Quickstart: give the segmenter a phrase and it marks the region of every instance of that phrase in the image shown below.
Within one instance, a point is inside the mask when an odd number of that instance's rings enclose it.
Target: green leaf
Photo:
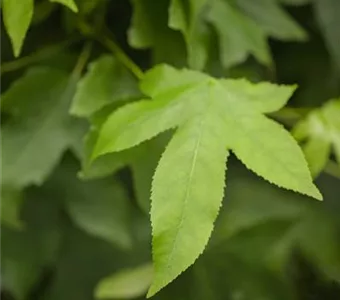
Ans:
[[[266,42],[266,35],[262,28],[254,21],[242,13],[226,1],[215,0],[207,16],[210,23],[213,25],[217,32],[219,37],[219,44],[222,63],[226,68],[245,61],[248,55],[252,54],[262,63],[266,65],[270,64],[271,60],[269,49]]]
[[[243,93],[244,80],[238,90],[234,80],[218,80],[198,72],[187,70],[177,70],[161,64],[147,73],[141,83],[141,87],[145,94],[151,96],[151,100],[145,100],[124,106],[111,114],[101,128],[98,140],[93,153],[93,158],[112,152],[121,151],[135,146],[171,128],[178,127],[177,131],[164,152],[155,173],[152,185],[152,202],[151,215],[153,230],[153,257],[155,265],[155,277],[148,295],[154,294],[174,279],[192,264],[202,252],[207,243],[223,197],[225,162],[230,148],[247,167],[270,182],[280,186],[319,199],[323,198],[313,183],[303,153],[293,138],[284,128],[263,115],[262,111],[270,111],[284,104],[283,95],[290,96],[295,87],[276,87],[276,93],[272,92],[275,86],[262,84],[263,91],[260,90],[261,85],[248,85]],[[262,102],[257,99],[261,94],[265,96],[277,94],[279,99],[274,106],[268,98]],[[254,95],[254,104],[249,100]]]
[[[307,39],[307,34],[304,29],[299,26],[290,15],[283,10],[278,3],[272,0],[261,0],[257,1],[247,0],[237,0],[237,4],[241,9],[246,14],[254,20],[259,25],[260,25],[267,34],[275,38],[282,40],[290,40],[303,41]]]
[[[131,46],[139,49],[152,48],[153,50],[153,59],[155,63],[159,63],[163,62],[170,63],[177,66],[183,66],[185,63],[185,45],[181,39],[180,33],[173,30],[168,26],[168,1],[161,0],[157,1],[149,0],[131,0],[133,7],[133,14],[131,24],[128,33],[128,39]]]
[[[235,80],[230,79],[223,81],[220,82],[224,82],[227,89],[231,91],[235,95],[237,95],[245,101],[251,106],[255,106],[258,111],[264,113],[268,113],[276,111],[284,107],[296,88],[296,86],[275,85],[268,82],[263,82],[255,84],[248,81],[244,79],[239,79]]]
[[[314,0],[278,0],[282,3],[288,5],[292,5],[297,6],[302,5],[306,5],[312,2]]]
[[[206,23],[202,19],[202,11],[208,0],[190,0],[189,2],[184,0],[172,0],[169,10],[169,26],[174,29],[181,31],[185,38],[188,51],[188,63],[192,68],[203,69],[207,61],[208,57],[209,35],[210,33]]]
[[[118,182],[109,178],[104,180],[99,180],[87,182],[81,182],[75,177],[76,173],[76,168],[69,174],[63,173],[65,184],[68,188],[65,197],[67,209],[74,222],[81,228],[88,233],[101,238],[119,247],[126,249],[130,247],[132,242],[129,224],[129,199],[124,190]]]
[[[340,113],[340,99],[334,99],[328,101],[325,105],[318,109],[314,110],[310,113],[302,120],[296,124],[292,131],[296,139],[302,143],[304,152],[313,176],[317,177],[324,168],[329,158],[331,152],[331,148],[333,148],[335,156],[340,166],[340,123],[339,119]]]
[[[136,298],[144,295],[148,289],[151,283],[152,279],[153,269],[152,264],[146,264],[135,268],[123,270],[114,274],[113,275],[102,280],[97,287],[95,293],[95,297],[98,299],[127,299]]]
[[[3,143],[3,173],[2,184],[14,187],[23,187],[32,184],[41,184],[48,176],[58,162],[63,152],[70,146],[72,137],[69,126],[73,121],[68,115],[68,109],[73,96],[76,83],[74,78],[69,79],[68,75],[62,71],[48,68],[32,68],[24,76],[14,83],[10,89],[3,95],[2,99],[3,109],[13,114],[13,118],[2,127]]]
[[[324,36],[325,41],[329,51],[333,59],[339,70],[340,70],[340,48],[339,44],[340,34],[340,22],[338,17],[340,13],[340,2],[337,0],[324,0],[322,1],[314,0],[315,13],[317,18],[320,25],[320,28]]]
[[[22,229],[23,225],[20,216],[21,206],[23,199],[21,192],[7,187],[2,186],[1,189],[1,223],[6,225],[11,228],[16,229]]]
[[[206,113],[188,122],[176,132],[163,155],[157,168],[152,185],[152,197],[151,216],[153,231],[153,258],[155,265],[155,278],[147,296],[152,296],[190,266],[202,252],[209,239],[223,197],[225,177],[224,177],[227,152],[225,148],[226,140],[223,134],[223,119],[218,120],[218,105],[212,104]],[[173,172],[177,176],[168,176]]]
[[[139,96],[140,94],[137,87],[136,80],[113,56],[105,55],[90,64],[88,73],[79,81],[71,108],[71,113],[78,116],[88,116],[92,114],[105,106],[114,102],[127,100]]]
[[[66,6],[74,12],[78,12],[78,8],[74,0],[49,0],[52,2],[57,2]]]
[[[34,287],[38,284],[42,277],[44,269],[52,267],[56,263],[61,235],[61,205],[53,194],[46,194],[47,191],[51,193],[51,189],[41,189],[31,188],[25,191],[21,214],[22,221],[25,226],[20,231],[11,229],[2,224],[1,241],[2,246],[1,257],[1,266],[2,288],[12,294],[16,299],[23,300],[27,298]]]
[[[3,0],[2,3],[3,19],[6,30],[11,40],[12,45],[14,54],[17,58],[19,56],[22,48],[25,37],[32,19],[33,14],[34,6],[33,0],[23,0],[19,1],[7,0]]]

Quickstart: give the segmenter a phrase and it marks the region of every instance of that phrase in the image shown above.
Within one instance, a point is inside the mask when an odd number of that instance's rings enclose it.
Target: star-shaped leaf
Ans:
[[[255,85],[243,81],[216,79],[204,74],[186,69],[180,70],[161,64],[148,72],[141,83],[141,90],[151,98],[123,106],[110,115],[102,127],[92,158],[112,152],[120,151],[133,147],[171,128],[178,128],[163,154],[153,177],[151,216],[153,231],[153,254],[155,277],[148,295],[152,296],[174,279],[191,265],[203,251],[209,239],[224,193],[226,161],[230,150],[252,171],[274,184],[319,199],[323,198],[312,181],[303,153],[293,138],[283,127],[262,114],[281,108],[293,92],[295,87],[287,86],[277,86],[267,83]]]

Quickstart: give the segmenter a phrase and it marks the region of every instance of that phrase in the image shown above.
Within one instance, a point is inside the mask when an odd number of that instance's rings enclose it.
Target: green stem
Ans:
[[[109,50],[115,54],[116,58],[130,70],[138,79],[142,79],[144,75],[144,74],[140,67],[131,60],[129,56],[125,54],[125,53],[113,39],[109,38],[109,34],[105,34],[97,32],[91,26],[86,23],[83,22],[79,24],[79,28],[82,33],[95,39],[99,42]],[[105,31],[108,33],[108,30]]]
[[[71,39],[73,40],[68,40],[54,45],[48,46],[45,48],[39,51],[33,53],[21,58],[1,64],[1,74],[2,74],[15,71],[21,68],[23,68],[33,63],[40,61],[53,55],[61,51],[76,41],[75,39]]]
[[[88,60],[89,60],[93,46],[92,42],[88,42],[84,47],[81,53],[80,54],[76,64],[72,72],[72,77],[77,78],[79,78],[80,77],[82,72],[86,65]]]

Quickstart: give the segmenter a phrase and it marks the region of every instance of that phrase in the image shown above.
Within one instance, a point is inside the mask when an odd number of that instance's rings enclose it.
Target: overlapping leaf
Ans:
[[[292,137],[281,126],[265,117],[262,113],[279,109],[293,92],[294,87],[266,84],[254,85],[232,80],[218,80],[198,72],[186,70],[177,70],[165,65],[161,65],[148,72],[141,84],[142,91],[152,98],[126,105],[109,116],[101,129],[98,141],[94,150],[93,158],[112,152],[121,151],[135,146],[171,128],[179,127],[163,154],[155,173],[152,186],[152,200],[151,215],[153,231],[153,257],[155,265],[155,279],[149,291],[149,296],[153,295],[191,265],[202,252],[209,239],[223,197],[225,165],[229,148],[251,170],[278,186],[321,199],[320,193],[313,184],[302,152]],[[276,97],[272,98],[274,88]]]
[[[180,66],[185,63],[185,47],[183,42],[182,42],[180,34],[168,27],[167,22],[168,8],[169,2],[166,0],[152,1],[154,0],[131,0],[134,10],[130,28],[128,34],[129,43],[133,47],[141,49],[149,48],[153,48],[153,57],[155,63],[165,62]]]
[[[303,148],[307,160],[313,176],[317,176],[324,168],[328,160],[332,148],[333,148],[335,156],[340,166],[340,99],[335,99],[331,100],[322,107],[313,111],[304,119],[297,124],[293,130],[293,134],[300,142],[305,142]]]
[[[241,9],[246,14],[254,20],[269,36],[282,40],[293,40],[302,41],[307,38],[307,34],[294,20],[288,13],[283,10],[278,1],[268,0],[260,0],[256,1],[248,0],[236,0],[237,4]]]
[[[90,64],[88,73],[79,81],[71,108],[71,113],[78,116],[89,116],[106,106],[112,103],[120,101],[124,101],[135,98],[140,94],[137,87],[136,81],[128,71],[112,56],[105,55]]]
[[[32,68],[10,88],[2,97],[2,104],[3,110],[7,111],[14,116],[2,128],[2,137],[3,141],[2,148],[3,159],[2,166],[2,184],[14,188],[21,188],[31,184],[41,184],[47,177],[58,162],[63,152],[72,144],[73,136],[72,126],[74,125],[73,121],[68,114],[68,110],[74,91],[76,82],[74,78],[69,78],[68,74],[62,71],[48,68]]]
[[[207,61],[210,51],[213,34],[207,23],[211,23],[217,32],[220,48],[221,61],[226,68],[242,62],[246,60],[249,55],[254,55],[262,64],[270,64],[271,60],[268,46],[266,41],[269,36],[280,39],[287,40],[306,40],[306,32],[283,10],[278,1],[267,0],[263,0],[255,2],[250,0],[239,0],[235,2],[226,0],[206,0],[194,1],[172,0],[169,10],[169,26],[174,29],[181,31],[186,42],[188,54],[188,62],[189,66],[199,69],[203,69]]]

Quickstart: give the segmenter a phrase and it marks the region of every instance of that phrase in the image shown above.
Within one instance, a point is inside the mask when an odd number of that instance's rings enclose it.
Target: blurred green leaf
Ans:
[[[211,10],[209,11],[208,18],[209,22],[213,25],[217,32],[219,37],[219,45],[222,64],[227,68],[227,67],[244,62],[250,54],[254,55],[261,63],[268,65],[271,63],[271,59],[269,49],[266,42],[266,35],[262,28],[254,21],[245,15],[244,15],[235,7],[226,1],[218,0],[213,2]]]
[[[131,269],[122,270],[104,279],[100,282],[96,288],[95,295],[97,299],[129,299],[138,297],[144,295],[148,289],[150,285],[152,280],[153,268],[152,264],[147,264]]]
[[[275,38],[282,40],[290,40],[303,41],[307,39],[307,34],[304,29],[297,24],[293,18],[280,7],[279,3],[272,0],[259,0],[255,1],[251,0],[237,0],[237,5],[250,17],[259,25],[260,25],[267,34]]]
[[[150,0],[132,0],[133,8],[133,14],[130,28],[128,32],[128,36],[129,44],[133,47],[142,49],[149,48],[153,48],[153,57],[155,63],[166,62],[179,66],[183,66],[185,63],[185,46],[178,32],[171,30],[168,26],[168,10],[169,0],[160,0],[156,1]]]
[[[332,146],[337,160],[340,165],[340,107],[340,99],[334,99],[329,101],[320,108],[313,110],[303,120],[299,121],[293,129],[293,134],[298,141],[304,143],[303,148],[307,160],[312,173],[316,178],[324,168],[329,158]]]
[[[111,178],[99,180],[83,182],[79,181],[76,177],[77,168],[69,166],[60,175],[60,180],[64,181],[63,188],[66,192],[64,198],[67,209],[73,221],[81,228],[88,233],[104,239],[119,247],[126,248],[131,247],[132,240],[131,239],[130,214],[130,201],[125,191],[118,182]]]
[[[49,0],[52,2],[57,2],[64,5],[70,9],[74,12],[78,12],[78,8],[75,2],[73,1],[75,0]]]
[[[23,200],[22,193],[17,190],[2,186],[1,189],[1,223],[13,229],[22,229],[23,225],[20,217],[21,205]]]
[[[68,115],[68,109],[73,96],[76,83],[75,80],[62,71],[48,68],[35,68],[29,70],[25,75],[16,81],[6,93],[2,97],[2,101],[3,109],[14,115],[12,119],[3,126],[2,130],[3,140],[3,175],[2,184],[20,188],[32,184],[41,184],[51,172],[58,162],[62,154],[70,145],[73,136],[70,132],[70,126],[73,121]]]
[[[186,42],[188,54],[188,63],[190,67],[198,69],[203,69],[208,59],[209,38],[209,29],[206,23],[202,19],[202,10],[207,3],[207,0],[192,0],[188,1],[184,0],[172,0],[169,9],[169,26],[174,29],[182,32]]]
[[[314,0],[315,13],[320,25],[321,29],[323,33],[326,44],[333,59],[339,70],[340,70],[340,48],[339,44],[340,36],[340,22],[338,17],[340,13],[340,2],[337,0],[324,0],[320,1],[318,0]]]

